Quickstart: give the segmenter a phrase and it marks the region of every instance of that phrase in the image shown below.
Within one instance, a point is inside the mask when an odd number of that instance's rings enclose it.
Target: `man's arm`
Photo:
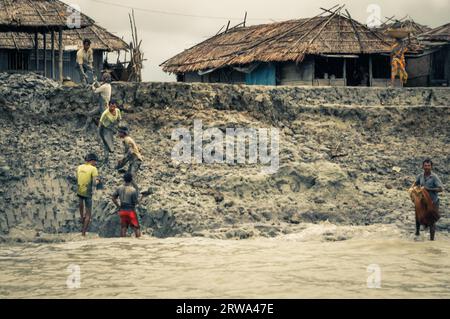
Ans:
[[[120,206],[119,201],[118,203],[119,194],[117,189],[113,194],[112,196],[112,200],[116,207],[119,208]]]
[[[434,182],[434,186],[433,188],[429,188],[425,187],[425,188],[427,191],[431,191],[435,192],[440,193],[444,191],[442,182],[440,180],[438,177],[435,177]]]

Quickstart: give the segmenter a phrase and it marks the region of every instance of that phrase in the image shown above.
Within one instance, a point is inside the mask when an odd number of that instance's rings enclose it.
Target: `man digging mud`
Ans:
[[[78,188],[77,191],[77,195],[79,199],[79,207],[82,226],[82,235],[85,236],[91,220],[92,209],[92,205],[93,189],[96,185],[100,183],[99,175],[96,166],[98,159],[95,154],[88,154],[85,159],[86,163],[81,165],[77,168],[76,175]]]
[[[436,213],[437,217],[435,218],[439,218],[439,210],[440,202],[438,193],[443,192],[443,185],[440,179],[436,174],[432,173],[433,163],[430,159],[426,159],[423,163],[423,170],[424,172],[418,175],[414,184],[413,187],[420,187],[426,190],[431,198],[432,202],[432,207]],[[428,226],[430,227],[430,239],[433,240],[435,239],[435,222]],[[416,215],[416,236],[420,235],[420,223]]]
[[[119,214],[121,222],[121,237],[126,237],[128,229],[128,227],[132,227],[135,233],[136,238],[139,238],[141,236],[139,223],[138,218],[136,212],[136,207],[138,204],[138,192],[136,188],[132,185],[133,177],[130,173],[125,173],[124,178],[125,184],[119,187],[114,193],[112,197],[113,202],[119,210]],[[119,205],[118,199],[121,201]]]
[[[133,179],[132,184],[136,189],[139,194],[139,188],[136,181],[136,175],[140,168],[143,161],[143,157],[138,146],[134,140],[129,136],[129,129],[126,127],[119,127],[119,137],[123,140],[124,150],[125,156],[118,162],[117,169],[119,170],[123,168],[129,162],[128,172],[132,175]]]

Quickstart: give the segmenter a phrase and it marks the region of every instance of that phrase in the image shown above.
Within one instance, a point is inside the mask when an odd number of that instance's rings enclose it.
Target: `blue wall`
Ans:
[[[253,85],[276,85],[276,67],[274,63],[262,63],[252,72],[248,74],[246,74],[246,84]]]

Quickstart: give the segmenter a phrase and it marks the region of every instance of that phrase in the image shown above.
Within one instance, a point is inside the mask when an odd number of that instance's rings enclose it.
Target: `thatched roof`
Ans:
[[[90,39],[92,42],[91,47],[95,50],[115,51],[118,50],[128,50],[128,44],[120,38],[109,32],[105,29],[97,25],[95,25],[82,29],[66,30],[68,31],[63,32],[63,45],[67,51],[74,50],[82,46],[82,40],[86,38]],[[0,32],[0,49],[34,49],[34,34],[14,32]],[[51,50],[50,34],[47,37],[47,49]],[[42,35],[39,35],[39,46],[43,46]],[[55,48],[59,45],[56,43]]]
[[[450,42],[450,23],[446,24],[431,30],[419,36],[420,40],[431,41],[439,41]]]
[[[382,30],[380,31],[386,31],[390,29],[405,29],[410,30],[411,35],[415,36],[431,30],[431,28],[425,25],[420,24],[416,22],[411,18],[407,18],[409,19],[401,20],[397,20],[391,23],[387,23],[383,25],[380,29]]]
[[[30,32],[38,29],[43,30],[63,28],[64,29],[69,29],[67,22],[73,11],[68,5],[58,0],[0,0],[0,29],[3,31],[13,31],[11,30]],[[80,27],[82,28],[93,24],[94,21],[82,13],[78,12],[80,15]]]
[[[267,24],[232,29],[211,38],[181,53],[161,64],[165,72],[180,73],[223,67],[227,65],[240,65],[258,61],[268,62],[275,61],[301,61],[308,54],[351,54],[374,53],[387,53],[391,52],[392,39],[376,31],[370,29],[364,25],[339,12],[335,12],[325,16],[318,16],[310,18]]]

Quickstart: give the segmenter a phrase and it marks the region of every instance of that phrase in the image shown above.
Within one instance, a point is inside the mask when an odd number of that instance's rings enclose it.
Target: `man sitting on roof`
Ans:
[[[82,84],[88,84],[86,83],[93,84],[93,51],[91,47],[91,41],[88,39],[83,39],[83,48],[77,51],[76,60],[77,64],[77,68],[79,72]]]

